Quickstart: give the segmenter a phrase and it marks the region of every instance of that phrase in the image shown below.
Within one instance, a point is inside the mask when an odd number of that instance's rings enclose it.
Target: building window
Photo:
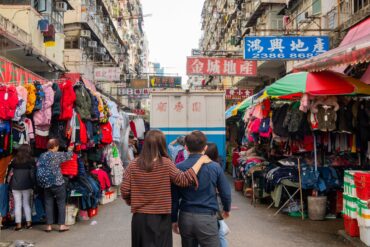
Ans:
[[[354,11],[355,13],[364,8],[369,6],[370,4],[370,0],[354,0]]]
[[[311,0],[313,1],[312,4],[312,13],[313,15],[320,14],[321,12],[321,0]]]

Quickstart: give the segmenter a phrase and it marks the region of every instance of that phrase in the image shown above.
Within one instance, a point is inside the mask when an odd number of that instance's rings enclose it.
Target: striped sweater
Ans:
[[[181,187],[186,187],[192,185],[198,186],[198,182],[197,177],[192,168],[184,172],[178,170],[172,161],[167,158],[163,158],[163,165],[158,161],[154,162],[154,167],[151,172],[147,172],[139,168],[136,159],[129,165],[124,174],[123,182],[121,186],[121,193],[122,197],[131,208],[131,213],[158,214],[171,214],[171,182]]]

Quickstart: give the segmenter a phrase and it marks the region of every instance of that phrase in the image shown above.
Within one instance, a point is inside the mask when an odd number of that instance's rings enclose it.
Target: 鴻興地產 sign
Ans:
[[[280,59],[291,60],[296,60],[307,59],[316,56],[325,52],[329,50],[329,36],[249,36],[244,38],[244,59],[261,60],[276,60]]]
[[[243,59],[222,58],[200,57],[187,57],[187,75],[209,75],[232,76],[256,76],[257,72],[257,61],[247,61]]]

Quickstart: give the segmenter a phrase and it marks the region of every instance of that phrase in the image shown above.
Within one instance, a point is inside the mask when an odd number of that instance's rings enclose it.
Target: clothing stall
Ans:
[[[61,169],[64,176],[67,192],[67,224],[74,224],[76,219],[85,220],[97,215],[99,202],[105,204],[114,200],[119,192],[118,188],[122,181],[122,175],[127,154],[129,125],[129,118],[127,114],[117,108],[117,104],[97,91],[91,84],[85,84],[82,79],[75,82],[65,78],[48,82],[21,83],[0,85],[0,130],[1,134],[0,147],[0,215],[4,224],[12,224],[14,217],[14,205],[11,190],[9,190],[8,181],[10,171],[8,168],[14,151],[22,144],[30,144],[36,160],[45,150],[48,140],[52,138],[58,138],[60,145],[60,150],[65,151],[69,146],[74,145],[74,154],[71,160],[62,164]],[[33,222],[43,222],[45,215],[41,190],[35,188],[32,201],[32,208]]]
[[[283,211],[294,217],[306,217],[306,212],[311,219],[334,218],[344,212],[355,197],[343,192],[345,187],[345,174],[350,174],[352,170],[357,170],[365,171],[369,169],[370,147],[370,136],[368,130],[370,126],[370,86],[352,78],[328,71],[313,73],[302,72],[289,74],[245,101],[236,109],[244,121],[246,130],[241,145],[233,150],[231,160],[235,170],[236,186],[238,181],[242,180],[244,194],[251,197],[255,201],[272,201],[271,205],[280,209],[276,212]],[[311,205],[323,204],[321,215],[313,215]],[[355,184],[353,173],[351,184]]]

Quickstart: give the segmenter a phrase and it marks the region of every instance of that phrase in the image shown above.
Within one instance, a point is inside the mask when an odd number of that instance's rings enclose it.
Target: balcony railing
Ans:
[[[32,43],[32,40],[30,35],[20,28],[15,24],[8,19],[1,15],[0,16],[0,34],[3,33],[10,38],[14,39],[20,43],[28,45]]]

